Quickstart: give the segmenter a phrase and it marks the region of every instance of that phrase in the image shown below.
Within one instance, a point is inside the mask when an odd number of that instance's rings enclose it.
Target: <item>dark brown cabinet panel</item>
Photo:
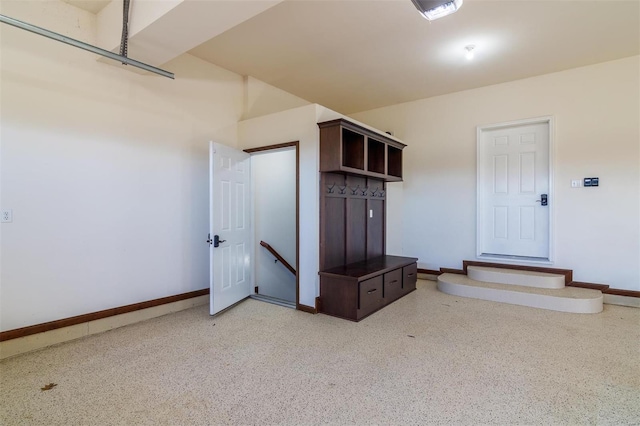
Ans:
[[[340,171],[342,164],[342,159],[343,151],[342,147],[341,128],[338,126],[326,126],[324,127],[320,127],[320,139],[321,143],[320,158],[321,172]]]
[[[367,254],[366,258],[372,258],[380,256],[384,254],[385,228],[385,220],[384,201],[375,199],[369,199],[367,202],[366,222],[367,220],[367,238],[366,242]]]
[[[338,277],[321,277],[320,295],[321,303],[320,309],[322,313],[346,319],[356,320],[358,307],[358,284],[357,280],[351,280],[346,282],[342,279]]]
[[[346,198],[330,198],[328,197],[324,199],[324,205],[325,215],[324,220],[331,226],[325,226],[326,230],[323,241],[321,240],[322,249],[320,253],[324,253],[324,264],[326,268],[330,268],[344,264],[345,258],[345,222]]]
[[[366,199],[352,198],[347,199],[346,218],[346,254],[344,259],[345,263],[351,263],[360,261],[366,259],[366,243],[367,223],[363,219],[366,215]]]

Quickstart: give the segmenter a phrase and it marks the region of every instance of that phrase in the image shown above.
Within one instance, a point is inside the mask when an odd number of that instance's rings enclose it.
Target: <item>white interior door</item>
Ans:
[[[550,205],[553,201],[550,196],[550,163],[549,158],[550,148],[550,121],[546,120],[541,122],[516,124],[498,127],[479,129],[478,166],[478,255],[514,256],[544,259],[550,259]]]
[[[249,154],[211,141],[210,146],[210,314],[213,315],[249,296],[251,289],[251,251],[252,235],[251,230],[250,165]]]

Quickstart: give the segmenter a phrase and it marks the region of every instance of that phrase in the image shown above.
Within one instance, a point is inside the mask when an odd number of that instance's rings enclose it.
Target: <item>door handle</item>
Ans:
[[[226,242],[226,240],[220,240],[218,235],[214,235],[213,244],[213,246],[217,248],[217,246],[218,248],[220,243]]]
[[[541,206],[547,206],[548,204],[548,195],[546,194],[541,194],[541,199],[535,201],[541,203]]]

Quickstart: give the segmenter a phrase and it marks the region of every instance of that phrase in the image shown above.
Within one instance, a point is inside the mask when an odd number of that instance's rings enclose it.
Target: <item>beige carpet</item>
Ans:
[[[122,424],[381,424],[640,424],[640,309],[606,305],[603,313],[592,315],[569,314],[444,295],[435,289],[435,282],[418,281],[418,290],[361,322],[354,323],[322,315],[312,315],[250,299],[218,317],[210,318],[206,307],[195,308],[0,362],[0,425],[37,424],[55,425]],[[47,383],[57,383],[52,390],[40,391]]]

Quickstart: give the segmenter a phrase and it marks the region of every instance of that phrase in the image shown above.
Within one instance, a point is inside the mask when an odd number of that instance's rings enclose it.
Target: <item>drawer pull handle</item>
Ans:
[[[389,284],[393,284],[398,282],[398,280],[394,280],[389,283]]]
[[[410,273],[412,274],[408,274],[407,277],[411,277],[415,275],[415,273]]]
[[[371,294],[377,291],[377,289],[372,289],[374,290],[370,290],[366,293],[368,294]]]

